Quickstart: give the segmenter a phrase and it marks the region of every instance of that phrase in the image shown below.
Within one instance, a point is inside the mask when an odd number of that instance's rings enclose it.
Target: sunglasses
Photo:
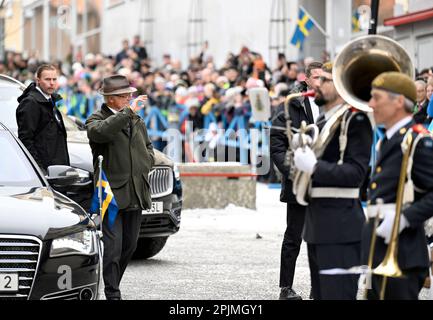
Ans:
[[[115,95],[115,97],[124,98],[124,99],[127,98],[131,98],[132,96],[132,94],[123,94],[121,95]]]
[[[333,82],[333,79],[331,78],[329,78],[321,76],[320,78],[319,76],[319,80],[323,83],[329,82]]]

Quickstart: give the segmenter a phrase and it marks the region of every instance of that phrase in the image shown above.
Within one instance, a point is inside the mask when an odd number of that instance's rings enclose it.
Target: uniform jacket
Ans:
[[[61,100],[60,95],[54,94],[51,97],[54,103],[49,102],[39,91],[34,82],[27,87],[23,93],[18,99],[19,105],[16,112],[16,116],[18,127],[18,136],[41,168],[45,170],[51,165],[70,165],[66,138],[67,135],[61,114],[54,106],[57,101]],[[54,112],[57,113],[57,118],[60,119],[60,124],[56,118]]]
[[[318,161],[312,177],[312,187],[351,188],[361,188],[367,176],[371,152],[372,136],[372,127],[367,115],[363,112],[348,110],[345,115],[348,119],[352,112],[357,112],[348,124],[347,145],[344,155],[344,162],[341,166],[337,163],[340,158],[339,143],[340,128],[336,130],[328,145],[325,149],[323,155]],[[361,240],[362,229],[365,222],[365,218],[360,199],[328,198],[311,198],[307,209],[304,232],[304,238],[307,243],[314,244],[335,244],[357,242]],[[321,130],[323,125],[318,124]]]
[[[297,203],[292,191],[292,181],[288,179],[290,168],[284,164],[285,158],[289,145],[288,139],[285,131],[283,130],[271,129],[271,142],[270,146],[271,158],[279,170],[282,174],[282,189],[280,199],[282,202]],[[292,128],[299,128],[302,121],[306,121],[308,125],[314,122],[313,116],[308,98],[299,98],[292,99],[289,105],[289,112]],[[285,128],[286,124],[284,108],[284,104],[281,104],[278,108],[272,121],[272,126]],[[303,87],[299,87],[297,91],[303,92],[307,90],[306,83]]]
[[[417,145],[415,151],[413,160],[412,177],[415,187],[415,202],[402,210],[410,225],[410,227],[403,230],[400,234],[398,248],[398,262],[401,269],[406,269],[416,267],[429,267],[427,247],[423,223],[433,215],[433,140],[430,138],[423,138]],[[400,145],[407,131],[415,122],[411,122],[396,133],[387,142],[383,142],[380,148],[375,168],[375,171],[370,183],[368,196],[370,204],[376,204],[377,199],[382,198],[385,203],[396,203],[396,194],[400,173],[400,169],[403,156]],[[369,223],[365,226],[363,234],[363,259],[365,264],[367,263],[371,237],[371,233],[373,229],[374,219],[370,219]],[[383,260],[387,247],[382,237],[377,237],[374,261],[374,266],[376,266]]]
[[[131,201],[138,199],[139,205],[142,209],[149,209],[151,206],[151,192],[148,179],[148,175],[154,163],[154,153],[152,144],[148,136],[146,127],[142,119],[129,108],[115,114],[104,104],[101,108],[88,118],[86,122],[87,132],[92,151],[95,171],[95,177],[98,177],[98,156],[103,155],[103,168],[114,194],[119,209],[124,209],[130,206]],[[129,123],[131,127],[130,134],[128,129]]]
[[[429,101],[427,98],[424,103],[420,106],[418,112],[414,114],[413,118],[416,123],[423,124],[429,124],[429,123],[431,119],[429,119],[427,111],[429,103]]]

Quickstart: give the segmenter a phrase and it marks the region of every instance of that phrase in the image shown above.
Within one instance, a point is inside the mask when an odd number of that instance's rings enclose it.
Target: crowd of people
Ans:
[[[190,59],[188,66],[182,66],[181,61],[168,54],[164,54],[161,65],[157,66],[149,57],[144,46],[140,44],[140,39],[137,35],[131,44],[127,39],[123,41],[121,51],[115,55],[108,55],[88,53],[77,61],[55,62],[61,73],[59,80],[59,92],[63,97],[63,103],[60,107],[61,111],[84,120],[102,105],[102,98],[97,92],[103,78],[116,73],[126,76],[132,85],[138,89],[138,94],[145,94],[149,97],[148,106],[157,107],[169,121],[176,121],[179,113],[184,110],[190,111],[188,119],[193,121],[195,129],[203,128],[203,117],[212,112],[216,115],[220,127],[227,127],[234,115],[244,115],[249,121],[251,108],[246,90],[255,87],[268,87],[275,106],[279,104],[280,99],[303,80],[305,67],[312,59],[308,58],[299,62],[288,61],[283,54],[279,54],[276,68],[271,71],[261,55],[243,46],[238,54],[229,53],[224,65],[217,67],[205,44],[199,55]],[[0,73],[9,75],[25,83],[30,83],[33,79],[40,61],[33,57],[26,59],[20,53],[8,53],[4,63],[0,65]]]
[[[183,120],[193,121],[194,130],[203,129],[205,124],[203,118],[211,112],[215,116],[218,128],[227,129],[234,116],[244,116],[246,123],[255,121],[251,117],[251,106],[247,90],[256,87],[266,87],[270,92],[274,111],[288,93],[305,80],[305,69],[314,59],[309,57],[299,61],[288,61],[284,54],[279,54],[275,68],[271,69],[260,54],[243,46],[238,54],[229,53],[223,66],[217,66],[205,43],[199,55],[191,58],[187,66],[182,66],[181,62],[170,54],[163,54],[162,65],[157,65],[149,56],[138,35],[131,42],[124,40],[120,51],[115,55],[108,55],[88,53],[83,57],[70,58],[65,62],[55,62],[60,72],[58,93],[64,98],[58,106],[61,111],[74,116],[84,122],[94,111],[99,109],[104,100],[98,93],[103,78],[115,74],[123,74],[138,91],[137,95],[144,94],[148,95],[148,107],[157,107],[170,124],[171,128],[182,128],[182,123],[179,123],[180,115],[186,110],[188,115]],[[6,56],[4,63],[0,64],[0,73],[9,75],[25,83],[30,83],[40,62],[34,57],[24,59],[22,54],[9,52]],[[417,122],[426,123],[431,122],[431,117],[428,113],[428,105],[433,89],[433,76],[432,69],[424,69],[419,72],[416,83],[418,95],[415,118]]]

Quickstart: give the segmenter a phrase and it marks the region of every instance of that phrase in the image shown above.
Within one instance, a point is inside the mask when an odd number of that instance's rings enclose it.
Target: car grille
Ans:
[[[168,167],[158,167],[154,169],[149,173],[149,182],[151,189],[151,198],[157,198],[165,196],[171,194],[173,190],[173,176],[172,169]]]
[[[17,273],[19,278],[19,291],[15,293],[0,292],[0,299],[21,300],[28,299],[30,295],[38,265],[41,248],[41,241],[35,237],[19,236],[12,236],[0,235],[0,273]]]

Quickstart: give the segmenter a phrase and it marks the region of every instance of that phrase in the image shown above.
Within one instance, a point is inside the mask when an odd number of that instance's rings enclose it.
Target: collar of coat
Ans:
[[[49,103],[45,97],[42,94],[36,87],[36,83],[32,82],[24,91],[22,95],[18,99],[18,103],[22,100],[27,97],[32,97],[36,102],[41,103]],[[54,93],[51,96],[52,101],[55,103],[63,99],[62,98],[59,94]]]

